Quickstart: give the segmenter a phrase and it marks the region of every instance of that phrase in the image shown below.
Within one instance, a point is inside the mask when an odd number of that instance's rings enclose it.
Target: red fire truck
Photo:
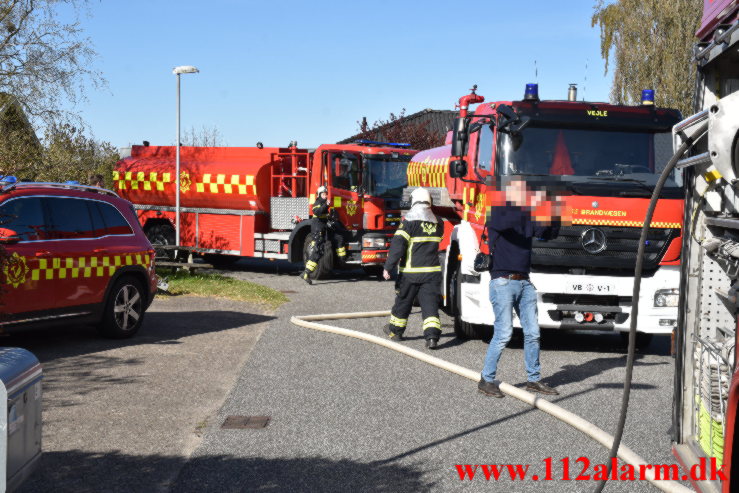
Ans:
[[[312,151],[298,149],[296,142],[285,148],[249,147],[181,147],[180,177],[175,177],[176,148],[171,146],[133,146],[114,171],[114,187],[119,194],[133,203],[141,223],[153,245],[180,245],[204,254],[209,262],[225,264],[241,257],[259,257],[302,262],[307,258],[310,239],[309,211],[319,185],[328,186],[330,200],[347,232],[347,263],[371,269],[379,268],[386,258],[389,237],[399,222],[399,204],[406,181],[407,164],[414,153],[407,145],[363,141],[345,145],[323,145]],[[334,255],[324,255],[316,272],[316,278],[324,277],[333,269]],[[180,220],[180,240],[175,238],[177,216]],[[176,206],[176,185],[180,193],[179,212]]]
[[[698,77],[695,98],[695,113],[674,128],[676,147],[688,138],[698,140],[691,155],[677,162],[686,172],[685,228],[676,351],[672,436],[675,454],[686,470],[712,460],[724,465],[726,478],[694,482],[694,486],[704,493],[739,491],[739,467],[734,459],[739,457],[736,424],[739,400],[739,375],[736,371],[737,314],[739,310],[739,200],[736,187],[739,176],[739,48],[739,3],[735,0],[705,0],[702,23],[697,35],[699,40],[695,52]]]
[[[480,240],[491,204],[500,203],[498,182],[507,175],[523,175],[531,186],[564,196],[570,224],[563,225],[558,238],[549,242],[534,240],[531,279],[539,291],[539,325],[545,328],[628,332],[631,307],[636,302],[640,304],[639,318],[640,343],[645,344],[654,333],[671,333],[676,322],[683,199],[680,178],[677,174],[668,182],[658,206],[646,248],[645,271],[641,300],[632,300],[631,293],[639,232],[657,175],[672,154],[670,129],[680,119],[678,111],[653,106],[653,91],[646,91],[642,106],[622,106],[576,100],[576,87],[571,86],[566,101],[540,101],[536,84],[528,84],[524,100],[487,103],[475,92],[460,99],[461,111],[447,145],[415,154],[408,168],[409,186],[404,193],[409,193],[417,186],[429,187],[437,212],[445,222],[443,285],[444,306],[455,319],[455,332],[460,338],[490,337],[494,316],[488,293],[489,273],[475,273],[472,263],[479,248],[488,248]],[[473,113],[466,110],[472,103],[481,103]],[[546,212],[547,202],[536,213]]]

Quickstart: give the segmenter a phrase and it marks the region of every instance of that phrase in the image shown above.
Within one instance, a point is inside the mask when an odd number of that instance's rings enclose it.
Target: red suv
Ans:
[[[133,336],[141,326],[145,311],[151,303],[156,292],[157,280],[154,267],[154,250],[141,228],[131,204],[110,191],[94,187],[67,184],[11,183],[4,186],[0,183],[0,324],[0,331],[6,328],[55,323],[94,323],[103,335],[114,338],[123,338]]]

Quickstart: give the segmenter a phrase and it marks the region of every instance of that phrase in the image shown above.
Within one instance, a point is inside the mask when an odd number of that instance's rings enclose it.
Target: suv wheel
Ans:
[[[117,280],[110,292],[104,310],[102,321],[98,330],[106,337],[119,339],[131,337],[138,331],[143,321],[145,309],[145,294],[140,282],[132,277],[126,276]]]

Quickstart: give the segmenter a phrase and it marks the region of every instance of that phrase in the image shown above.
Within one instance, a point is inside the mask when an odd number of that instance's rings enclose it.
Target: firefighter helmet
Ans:
[[[430,195],[427,189],[420,187],[414,190],[411,194],[411,204],[422,203],[424,202],[430,205],[432,204],[432,200]]]
[[[327,187],[322,185],[323,186],[319,186],[317,190],[317,195],[319,195],[319,197],[321,193],[326,193],[328,192]]]

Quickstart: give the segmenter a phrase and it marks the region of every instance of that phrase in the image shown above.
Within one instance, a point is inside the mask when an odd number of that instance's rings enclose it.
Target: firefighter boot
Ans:
[[[438,339],[434,338],[428,338],[430,339],[426,339],[426,347],[429,349],[434,350],[438,348]]]
[[[402,331],[398,331],[398,328],[390,324],[383,326],[383,330],[390,339],[394,341],[399,341],[403,340]]]
[[[336,254],[339,261],[341,267],[347,266],[346,265],[346,248],[342,246],[342,247],[336,249]]]
[[[312,285],[312,281],[310,277],[310,272],[306,270],[306,271],[303,272],[300,277],[309,285]]]

